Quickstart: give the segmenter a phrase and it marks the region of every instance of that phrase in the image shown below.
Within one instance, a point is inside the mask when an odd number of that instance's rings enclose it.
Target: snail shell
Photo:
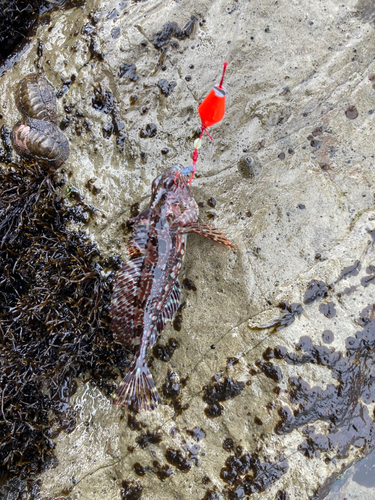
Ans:
[[[17,123],[13,129],[11,137],[13,145],[17,153],[23,156],[31,157],[37,160],[46,162],[51,167],[57,168],[66,161],[70,153],[69,143],[67,138],[58,127],[55,123],[30,118]]]
[[[52,85],[43,74],[37,74],[33,73],[28,75],[18,84],[16,92],[16,105],[20,112],[25,116],[45,121],[50,121],[56,124],[56,114],[57,110],[55,93]]]

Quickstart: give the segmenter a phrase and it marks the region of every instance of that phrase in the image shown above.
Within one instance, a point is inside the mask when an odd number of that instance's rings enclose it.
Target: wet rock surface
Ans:
[[[50,12],[50,20],[38,27],[0,79],[2,177],[17,158],[9,142],[9,131],[20,118],[13,90],[27,74],[42,70],[57,92],[57,124],[69,139],[70,156],[59,172],[53,195],[70,210],[63,223],[76,235],[79,229],[97,244],[100,257],[91,256],[92,271],[105,291],[103,309],[108,299],[106,276],[126,258],[125,243],[131,233],[127,221],[147,205],[152,180],[164,169],[179,162],[188,167],[199,123],[197,106],[220,77],[222,60],[227,59],[227,111],[223,122],[211,129],[214,141],[205,140],[199,153],[198,172],[192,187],[201,212],[201,220],[215,225],[239,246],[232,252],[190,234],[181,278],[183,302],[173,324],[168,324],[154,350],[150,367],[163,402],[154,412],[137,414],[111,406],[110,384],[82,378],[80,363],[89,370],[102,355],[115,377],[126,367],[126,355],[117,344],[108,345],[110,334],[107,324],[98,327],[104,351],[94,351],[99,358],[82,357],[72,369],[71,377],[81,374],[73,391],[66,387],[64,403],[75,419],[47,442],[56,458],[35,482],[25,483],[4,475],[1,493],[8,500],[23,492],[26,498],[115,499],[246,499],[288,500],[323,499],[342,470],[374,450],[374,394],[373,384],[375,251],[374,169],[374,16],[372,3],[361,1],[292,4],[267,1],[114,1],[91,0]],[[67,335],[66,352],[91,334],[92,322]],[[2,392],[0,424],[7,426],[12,418],[6,392]],[[35,293],[21,299],[32,306],[37,297]],[[87,283],[88,298],[99,293]],[[51,227],[37,227],[49,237]]]

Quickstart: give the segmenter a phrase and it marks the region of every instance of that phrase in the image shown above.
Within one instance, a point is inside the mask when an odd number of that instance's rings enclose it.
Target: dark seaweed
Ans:
[[[43,15],[47,16],[49,12],[62,7],[65,2],[61,0],[54,4],[45,0],[13,0],[0,0],[0,62],[3,62],[29,34],[32,29],[37,25],[38,21]],[[83,2],[76,0],[69,0],[71,5],[79,5]]]
[[[245,383],[233,380],[229,377],[226,377],[222,382],[218,382],[212,385],[204,387],[204,392],[203,401],[208,404],[205,410],[205,414],[210,418],[214,418],[220,416],[225,408],[219,403],[233,398],[239,395],[245,387]]]
[[[166,362],[170,360],[173,355],[175,350],[180,346],[179,342],[175,339],[174,338],[170,338],[165,346],[159,344],[155,345],[153,349],[153,353],[154,357],[162,361]]]
[[[162,387],[162,390],[165,397],[169,399],[176,412],[176,413],[180,414],[184,410],[188,409],[188,404],[182,405],[181,402],[181,389],[186,386],[187,378],[181,380],[176,373],[169,369],[168,374]]]
[[[177,468],[182,472],[185,473],[189,472],[192,466],[192,463],[188,458],[184,457],[183,453],[179,450],[171,449],[173,448],[168,448],[165,455],[166,459],[169,463]]]
[[[161,31],[157,32],[154,36],[153,41],[155,47],[159,49],[164,48],[168,45],[172,37],[178,38],[179,40],[183,40],[190,36],[194,28],[195,23],[198,19],[194,16],[191,16],[191,18],[182,30],[179,27],[176,22],[169,22],[165,23]]]
[[[157,85],[160,89],[163,95],[164,95],[168,97],[173,91],[177,84],[175,81],[168,82],[167,80],[163,79],[162,79],[158,81]]]
[[[133,481],[125,480],[122,484],[122,488],[120,492],[121,496],[121,500],[138,500],[142,497],[142,493],[143,489],[140,482],[138,481]]]
[[[54,460],[51,426],[67,431],[74,429],[74,415],[68,406],[69,398],[75,389],[74,378],[91,369],[91,381],[111,394],[113,385],[104,380],[115,376],[113,368],[117,365],[124,369],[127,363],[126,350],[121,346],[115,345],[110,327],[109,312],[112,274],[106,279],[102,277],[99,250],[82,232],[68,232],[65,224],[80,208],[68,208],[55,191],[59,184],[56,174],[44,170],[38,165],[30,162],[20,165],[14,164],[6,170],[0,168],[0,374],[1,400],[0,427],[0,477],[27,477],[48,467]]]
[[[141,138],[150,138],[154,137],[157,133],[157,128],[155,124],[153,123],[148,123],[145,128],[142,128],[139,134]]]
[[[139,77],[136,73],[136,68],[135,64],[131,63],[125,63],[120,66],[119,73],[119,77],[128,78],[133,82],[134,82],[138,81]]]
[[[143,434],[136,439],[136,443],[143,449],[147,448],[150,444],[159,444],[162,440],[162,433],[155,431],[156,432],[148,431],[144,434]]]
[[[158,461],[153,461],[154,472],[161,481],[163,481],[168,478],[173,474],[173,470],[166,464],[162,466]]]
[[[282,373],[281,369],[270,362],[262,361],[263,360],[259,360],[255,363],[265,375],[276,382],[280,382],[282,379]]]
[[[201,499],[204,500],[219,500],[219,496],[217,495],[215,491],[211,490],[207,490],[205,496]]]
[[[245,453],[232,455],[228,457],[220,473],[220,477],[230,486],[226,488],[227,497],[231,500],[241,499],[248,495],[265,491],[283,475],[288,469],[288,461],[283,457],[277,457],[274,463],[267,459],[261,463],[259,456],[248,452],[243,452]]]

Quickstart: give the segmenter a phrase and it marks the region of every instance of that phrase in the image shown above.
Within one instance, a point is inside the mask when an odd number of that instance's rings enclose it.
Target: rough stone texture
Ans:
[[[193,186],[197,202],[204,202],[200,219],[214,224],[239,246],[234,252],[191,234],[181,278],[192,279],[198,291],[185,291],[186,305],[180,332],[168,325],[162,335],[161,343],[174,336],[181,344],[167,364],[155,358],[151,368],[160,394],[170,368],[186,383],[181,390],[181,404],[189,407],[178,414],[167,397],[156,411],[134,416],[146,426],[134,431],[128,427],[128,411],[111,407],[111,402],[88,383],[82,383],[72,402],[77,410],[77,429],[57,439],[58,467],[43,473],[43,495],[53,497],[69,496],[70,500],[100,498],[104,500],[121,499],[122,480],[140,480],[143,499],[208,499],[230,497],[219,474],[230,454],[223,449],[223,440],[230,438],[246,452],[258,453],[261,461],[280,463],[286,457],[289,469],[265,491],[251,495],[256,500],[282,498],[277,491],[288,491],[290,500],[323,497],[329,490],[330,478],[371,450],[371,440],[350,447],[347,457],[338,458],[335,448],[308,458],[297,449],[306,438],[302,426],[286,434],[275,434],[281,405],[298,409],[289,399],[289,377],[301,376],[312,387],[338,383],[326,366],[310,363],[295,367],[281,359],[271,360],[283,376],[279,383],[263,374],[256,364],[267,347],[284,346],[292,354],[301,336],[309,336],[315,345],[323,345],[322,332],[329,329],[335,334],[331,346],[345,355],[347,338],[363,328],[358,322],[362,309],[373,303],[373,285],[363,286],[366,270],[374,261],[374,129],[375,91],[367,76],[374,72],[374,8],[371,1],[324,2],[257,0],[197,0],[129,2],[87,0],[83,7],[53,13],[50,25],[41,26],[19,62],[0,78],[2,122],[10,128],[19,118],[12,91],[17,81],[34,68],[38,38],[44,43],[43,67],[47,77],[58,90],[66,91],[58,101],[58,124],[65,118],[64,106],[75,104],[68,116],[83,113],[64,130],[70,141],[71,155],[64,167],[68,187],[78,189],[87,201],[100,211],[86,228],[107,256],[119,251],[125,260],[124,225],[135,203],[147,204],[152,178],[175,163],[189,164],[198,122],[197,106],[220,77],[222,60],[227,59],[227,113],[222,123],[212,129],[213,144],[205,137]],[[288,327],[278,330],[271,323],[280,316],[279,302],[302,304],[308,284],[315,279],[332,286],[345,268],[359,260],[362,270],[331,287],[326,296],[308,306]],[[216,373],[240,382],[248,382],[238,396],[220,403],[224,409],[221,416],[211,419],[205,415],[204,388]],[[198,20],[189,39],[172,38],[165,55],[153,45],[153,38],[168,20],[183,28],[193,14]],[[192,464],[185,474],[170,464],[173,474],[162,482],[153,471],[155,459],[164,467],[168,448],[179,450]],[[114,95],[117,126],[112,115],[93,108],[94,88],[100,90]],[[161,431],[163,441],[142,448],[135,440],[146,431]],[[177,83],[168,97],[161,92],[158,83],[160,79]],[[337,316],[327,318],[318,307],[332,301]],[[155,137],[140,138],[140,131],[153,122],[157,128]],[[206,435],[198,444],[186,430],[201,427]],[[134,463],[149,467],[142,478],[136,475]],[[316,421],[315,432],[328,433],[327,423]],[[358,118],[348,119],[350,105],[358,110]],[[339,295],[346,287],[357,287],[350,295]],[[374,403],[363,403],[372,419]],[[217,202],[214,210],[206,202],[213,196]],[[128,65],[123,78],[118,75],[124,64]],[[228,367],[228,357],[240,360]],[[93,195],[91,181],[101,192]]]

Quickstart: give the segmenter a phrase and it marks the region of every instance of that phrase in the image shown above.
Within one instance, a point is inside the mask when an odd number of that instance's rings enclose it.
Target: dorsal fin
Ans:
[[[139,342],[139,338],[135,335],[133,330],[134,308],[134,304],[144,259],[143,257],[133,258],[129,263],[124,263],[118,272],[114,283],[111,303],[112,327],[114,338],[123,344],[132,348],[136,346]]]
[[[150,218],[149,220],[150,212],[148,208],[136,217],[129,220],[129,221],[132,226],[133,230],[132,239],[128,242],[127,247],[128,252],[131,257],[136,255],[143,254],[145,251],[148,238]]]

